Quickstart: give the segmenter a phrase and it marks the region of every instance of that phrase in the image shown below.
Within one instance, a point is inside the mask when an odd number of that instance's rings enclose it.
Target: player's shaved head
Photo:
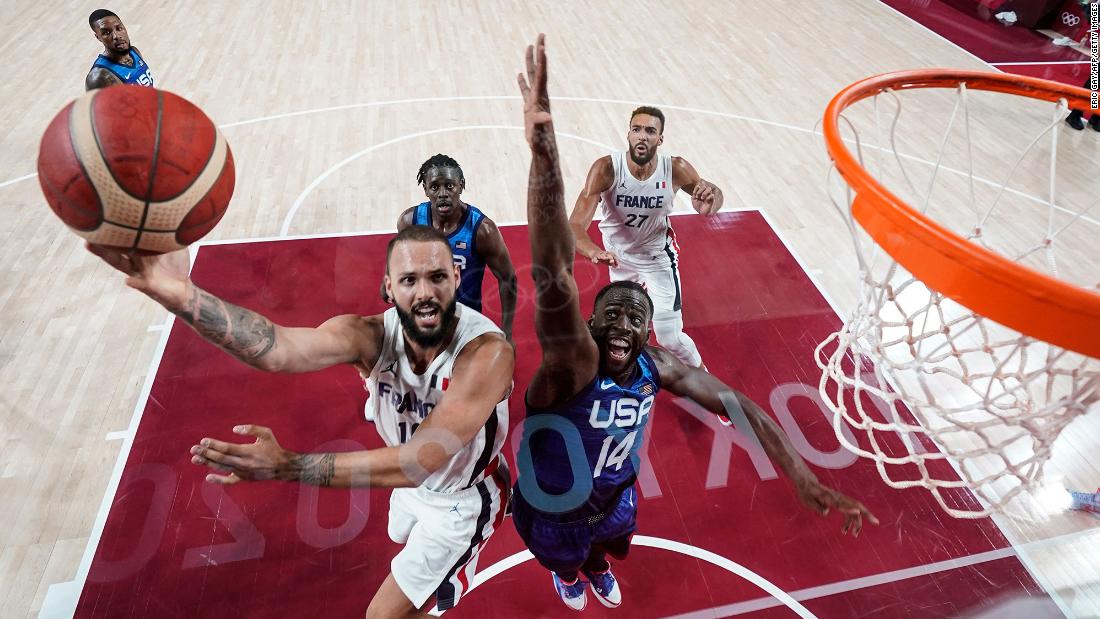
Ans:
[[[644,299],[651,318],[654,312],[654,305],[652,300],[645,288],[636,282],[625,280],[612,282],[605,286],[598,292],[594,302],[594,308],[599,307],[602,299],[612,292],[618,290],[630,290],[636,292]]]
[[[116,14],[109,10],[105,9],[97,9],[90,14],[88,20],[89,25],[94,31],[96,22],[108,17],[113,17],[120,20]]]
[[[439,242],[445,247],[448,253],[452,251],[446,236],[432,226],[422,225],[413,225],[405,228],[397,233],[390,241],[387,246],[386,258],[387,268],[387,273],[389,269],[390,258],[394,249],[399,243],[406,242]]]

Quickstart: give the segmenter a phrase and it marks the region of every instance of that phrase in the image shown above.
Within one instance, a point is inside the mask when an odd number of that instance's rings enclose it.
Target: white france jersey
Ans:
[[[651,176],[644,180],[635,179],[627,167],[627,152],[620,151],[610,154],[614,171],[614,181],[611,187],[601,195],[601,205],[602,219],[599,225],[605,248],[623,257],[644,260],[663,253],[670,224],[667,217],[674,207],[675,190],[673,184],[672,156],[657,154],[657,164]]]
[[[406,343],[396,308],[390,308],[384,314],[384,338],[381,353],[367,380],[377,431],[388,446],[396,446],[408,442],[412,435],[441,400],[449,384],[454,361],[466,344],[484,333],[503,333],[498,327],[481,314],[458,303],[456,307],[457,327],[451,342],[428,366],[422,374],[414,373],[406,354]],[[467,488],[487,477],[485,469],[495,469],[508,429],[508,393],[499,402],[481,430],[468,444],[461,446],[446,464],[427,478],[420,487],[437,492],[452,492]]]

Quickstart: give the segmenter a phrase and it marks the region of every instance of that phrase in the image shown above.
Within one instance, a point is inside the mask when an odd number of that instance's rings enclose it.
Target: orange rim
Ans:
[[[856,193],[850,210],[863,229],[894,259],[933,290],[990,319],[1032,337],[1094,358],[1100,358],[1100,295],[1012,261],[968,241],[913,209],[869,175],[848,149],[840,135],[838,120],[842,111],[853,104],[888,89],[950,88],[964,82],[969,89],[998,92],[1054,102],[1064,98],[1072,109],[1089,110],[1089,90],[1020,75],[946,69],[931,69],[890,73],[864,79],[843,89],[831,100],[825,112],[823,131],[828,151],[839,173]]]

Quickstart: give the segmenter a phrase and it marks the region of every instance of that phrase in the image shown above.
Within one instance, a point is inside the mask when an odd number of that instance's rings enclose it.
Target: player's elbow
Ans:
[[[420,428],[411,440],[400,448],[398,459],[403,476],[408,480],[407,486],[414,487],[423,484],[429,477],[445,467],[458,452],[465,446],[465,442],[458,436],[444,428]]]
[[[555,267],[549,267],[538,264],[532,265],[532,278],[537,291],[559,290],[563,291],[567,290],[572,279],[572,268],[571,261],[567,261],[558,256],[556,260],[548,260],[547,263],[559,265]]]

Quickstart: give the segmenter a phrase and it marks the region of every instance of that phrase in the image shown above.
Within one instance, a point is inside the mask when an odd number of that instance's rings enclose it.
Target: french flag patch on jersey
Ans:
[[[440,390],[444,391],[448,388],[449,382],[449,377],[441,377],[438,375],[433,375],[431,379],[430,384],[431,388]]]
[[[667,187],[667,182],[665,181],[660,181],[655,183],[657,189],[663,189]]]

